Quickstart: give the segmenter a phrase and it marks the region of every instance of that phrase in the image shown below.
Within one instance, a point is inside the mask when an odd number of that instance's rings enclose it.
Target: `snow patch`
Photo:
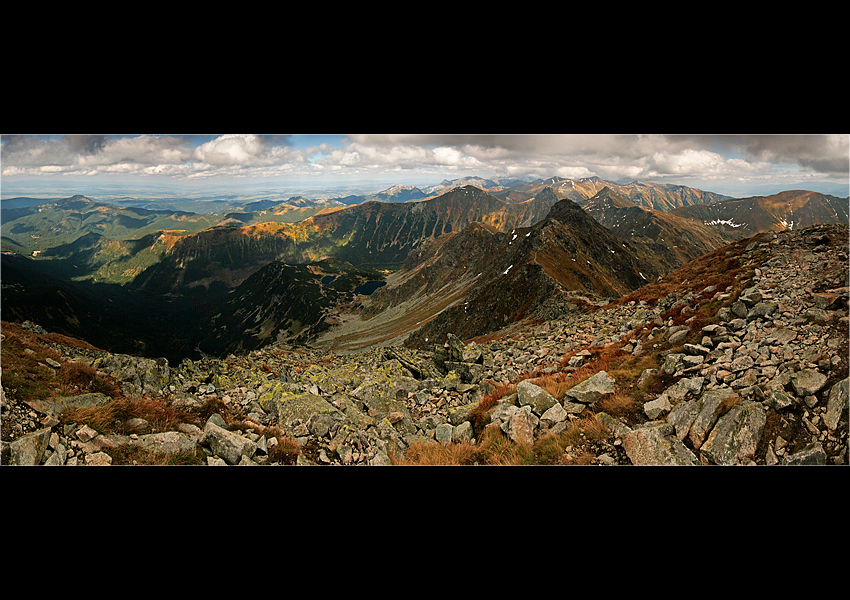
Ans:
[[[743,227],[746,225],[744,224],[738,224],[734,223],[733,219],[725,220],[717,219],[703,223],[706,225],[716,225],[720,224],[727,225],[734,228]]]

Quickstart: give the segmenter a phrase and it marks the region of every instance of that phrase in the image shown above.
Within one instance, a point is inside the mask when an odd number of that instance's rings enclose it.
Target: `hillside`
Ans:
[[[641,259],[631,251],[630,243],[616,238],[569,200],[561,200],[553,206],[546,218],[530,227],[518,227],[504,233],[491,226],[475,223],[461,231],[440,237],[410,252],[401,270],[387,278],[387,284],[363,302],[363,308],[345,326],[322,337],[319,342],[339,349],[394,342],[406,338],[406,345],[414,348],[441,341],[442,332],[451,331],[466,338],[484,335],[528,317],[552,305],[570,304],[575,295],[597,298],[616,297],[635,289],[661,273],[658,263]]]
[[[185,360],[179,363],[105,352],[81,340],[50,333],[35,323],[2,323],[2,463],[18,465],[110,465],[161,464],[222,465],[758,465],[848,465],[848,226],[823,225],[763,234],[726,245],[606,305],[588,304],[584,310],[563,312],[545,320],[523,321],[484,338],[462,339],[444,330],[446,342],[415,349],[397,346],[344,354],[273,346],[220,359]]]
[[[673,212],[661,211],[639,206],[606,187],[580,205],[585,211],[617,237],[630,241],[639,253],[651,257],[662,265],[660,270],[671,270],[726,244],[733,239],[714,228],[698,220],[684,217]]]
[[[726,200],[708,205],[681,207],[671,211],[672,215],[698,220],[717,229],[722,234],[733,239],[742,239],[764,231],[777,231],[806,228],[819,224],[847,224],[850,220],[848,213],[848,199],[802,190],[790,190],[778,194]]]
[[[502,198],[510,198],[514,201],[519,201],[525,196],[536,194],[542,187],[550,187],[561,199],[569,199],[580,204],[607,188],[636,205],[660,211],[668,211],[678,207],[708,204],[729,198],[722,195],[685,186],[635,181],[628,184],[621,184],[605,181],[596,176],[587,178],[577,179],[552,178],[528,184],[522,183],[492,193]]]

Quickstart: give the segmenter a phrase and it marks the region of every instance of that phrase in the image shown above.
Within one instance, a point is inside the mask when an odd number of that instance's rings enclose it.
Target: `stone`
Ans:
[[[600,371],[591,377],[568,390],[564,395],[582,404],[590,405],[601,399],[604,395],[615,392],[615,382],[606,371]]]
[[[765,404],[775,410],[781,410],[792,405],[794,401],[794,398],[786,392],[782,386],[777,384],[769,386],[766,392]]]
[[[767,317],[773,314],[777,308],[777,304],[770,302],[759,302],[747,312],[746,319],[749,321],[759,318]]]
[[[454,428],[452,432],[452,441],[455,443],[470,443],[473,438],[472,424],[469,421],[465,421]]]
[[[435,440],[439,443],[446,444],[452,441],[452,436],[454,426],[449,423],[442,423],[436,427],[435,432]]]
[[[525,406],[515,411],[511,417],[507,432],[510,439],[517,444],[526,445],[532,445],[534,442],[534,429],[531,418],[531,410],[529,406]]]
[[[824,417],[824,421],[830,431],[836,430],[842,417],[846,417],[848,413],[848,378],[845,378],[832,386],[829,393],[826,410]]]
[[[809,444],[804,448],[798,452],[785,456],[779,464],[784,465],[796,466],[803,465],[824,465],[826,462],[826,455],[823,447],[820,442],[814,442]]]
[[[74,396],[59,396],[47,399],[38,399],[29,401],[27,404],[36,410],[48,415],[57,416],[66,411],[81,408],[95,407],[103,405],[111,401],[110,397],[101,393],[87,393]]]
[[[688,432],[688,438],[694,448],[699,449],[716,422],[719,414],[719,409],[723,401],[735,395],[735,391],[730,388],[720,388],[712,390],[707,390],[699,397],[699,411],[694,419]]]
[[[697,417],[702,406],[701,402],[697,399],[684,402],[675,405],[669,413],[666,420],[674,427],[676,435],[680,440],[684,440]]]
[[[644,412],[650,420],[656,420],[661,414],[669,412],[673,408],[666,393],[661,393],[656,399],[644,404]]]
[[[520,406],[530,405],[535,414],[541,415],[547,410],[559,403],[548,391],[526,380],[521,382],[517,386],[518,402]]]
[[[671,345],[676,345],[684,341],[689,335],[690,331],[686,328],[675,332],[669,336],[668,340]]]
[[[199,438],[190,434],[174,431],[165,432],[142,435],[135,439],[130,439],[129,443],[134,446],[141,447],[148,451],[167,454],[188,453],[194,452]]]
[[[93,439],[99,435],[98,433],[87,425],[83,425],[81,428],[76,431],[76,436],[79,440],[83,442],[87,442]]]
[[[666,356],[663,363],[662,362],[661,370],[664,374],[673,375],[682,367],[684,359],[686,355],[682,353],[671,353]]]
[[[685,353],[691,355],[700,355],[705,356],[710,353],[710,349],[702,344],[689,344],[685,343],[683,347]]]
[[[653,422],[631,430],[623,436],[623,447],[632,464],[638,466],[691,466],[700,465],[699,461],[692,451],[676,436],[674,428],[667,423],[659,422]]]
[[[252,441],[235,433],[222,428],[212,422],[208,421],[205,426],[203,434],[200,443],[209,447],[212,453],[222,458],[230,465],[234,465],[238,464],[243,456],[252,457],[256,451],[256,444]]]
[[[20,466],[34,466],[40,464],[47,449],[50,438],[51,432],[50,428],[45,428],[23,436],[11,442],[10,447],[11,453],[10,464]]]
[[[724,416],[720,417],[705,442],[700,446],[700,454],[716,465],[728,465],[745,464],[754,457],[766,422],[766,411],[760,403],[747,401],[732,407]]]
[[[750,369],[754,366],[755,362],[749,355],[744,355],[736,358],[731,362],[730,369],[731,371],[736,373],[742,371]]]
[[[773,331],[773,333],[768,336],[765,341],[772,344],[778,344],[783,346],[791,342],[797,337],[798,333],[796,330],[788,328],[780,328]]]
[[[804,369],[797,372],[792,376],[791,381],[792,386],[799,397],[804,397],[815,394],[821,390],[825,385],[827,380],[827,376],[815,370],[809,369]]]
[[[811,308],[806,311],[805,315],[805,319],[810,322],[823,325],[829,323],[832,317],[832,313],[833,312],[818,308]]]
[[[85,464],[88,466],[110,466],[112,463],[112,457],[105,452],[101,451],[96,453],[86,454],[85,459]]]
[[[568,413],[560,403],[557,402],[544,412],[541,416],[540,420],[550,426],[563,422],[568,418]]]

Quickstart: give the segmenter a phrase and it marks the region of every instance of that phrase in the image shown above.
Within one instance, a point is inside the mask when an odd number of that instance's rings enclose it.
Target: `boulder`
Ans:
[[[724,415],[718,419],[717,423],[700,449],[700,454],[714,464],[723,465],[747,464],[754,456],[766,422],[766,411],[760,403],[747,401],[733,407]]]
[[[529,405],[535,414],[541,415],[558,402],[548,391],[526,380],[521,382],[517,385],[518,403],[521,406]]]
[[[814,442],[809,444],[804,448],[798,452],[785,456],[779,464],[792,466],[807,465],[822,465],[826,464],[826,455],[823,447],[820,442]]]
[[[605,395],[615,391],[615,381],[606,371],[600,371],[588,379],[578,384],[567,391],[565,395],[568,398],[582,404],[589,405],[593,404]]]
[[[239,464],[243,456],[250,458],[256,453],[256,444],[249,439],[222,428],[209,420],[205,426],[203,435],[200,441],[201,444],[208,446],[213,454],[223,459],[230,465],[235,465]]]
[[[51,428],[44,428],[21,437],[11,442],[10,447],[11,452],[10,465],[31,466],[39,465],[45,454],[50,438],[51,432]]]
[[[831,432],[837,429],[840,419],[848,414],[848,377],[834,384],[829,392],[826,411],[824,417],[824,421]]]
[[[687,466],[700,465],[699,461],[692,451],[676,436],[674,428],[666,422],[651,422],[640,427],[631,430],[623,436],[623,447],[629,459],[633,465],[642,466]]]
[[[530,406],[525,406],[518,409],[512,414],[507,430],[508,437],[515,443],[525,445],[532,445],[534,442],[534,424]]]
[[[803,397],[815,394],[825,386],[827,380],[827,376],[815,370],[809,369],[804,369],[795,373],[791,379],[791,383],[796,393],[799,397]]]
[[[694,448],[699,449],[716,422],[719,414],[719,410],[723,401],[737,393],[730,388],[719,388],[704,392],[699,399],[699,410],[688,431],[688,438]]]

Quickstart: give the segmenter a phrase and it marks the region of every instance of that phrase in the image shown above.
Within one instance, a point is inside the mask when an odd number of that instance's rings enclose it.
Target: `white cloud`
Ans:
[[[334,136],[321,136],[322,145],[294,147],[289,135],[228,134],[203,138],[181,135],[106,136],[102,135],[2,136],[2,176],[6,178],[60,174],[105,174],[112,173],[169,176],[176,178],[306,176],[316,175],[369,176],[410,171],[436,178],[474,175],[485,177],[519,176],[580,178],[595,175],[610,181],[643,180],[684,181],[765,180],[771,177],[802,177],[827,172],[846,182],[848,173],[848,135],[799,136],[562,134],[349,134],[336,143],[330,143]]]

